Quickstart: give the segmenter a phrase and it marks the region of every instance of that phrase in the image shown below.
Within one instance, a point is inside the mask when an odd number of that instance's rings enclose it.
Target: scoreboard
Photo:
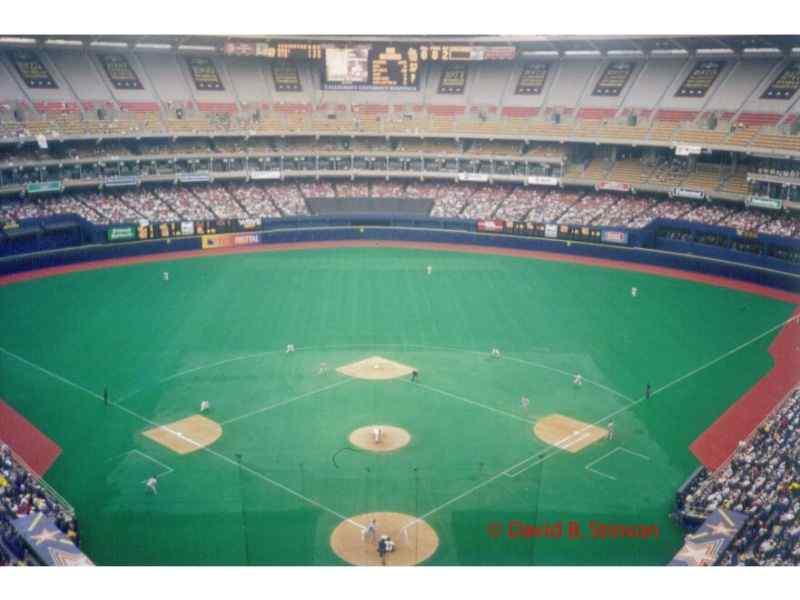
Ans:
[[[360,45],[346,48],[334,47],[326,48],[324,56],[323,89],[332,90],[378,91],[383,90],[416,91],[419,89],[419,70],[420,66],[419,51],[416,46],[394,45]]]

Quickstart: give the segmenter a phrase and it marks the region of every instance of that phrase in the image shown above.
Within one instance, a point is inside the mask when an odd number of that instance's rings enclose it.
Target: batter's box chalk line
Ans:
[[[605,478],[616,481],[618,478],[594,468],[594,465],[608,458],[618,451],[622,451],[637,457],[647,462],[651,461],[651,458],[645,455],[633,451],[623,447],[619,446],[610,451],[586,465],[585,469]]]

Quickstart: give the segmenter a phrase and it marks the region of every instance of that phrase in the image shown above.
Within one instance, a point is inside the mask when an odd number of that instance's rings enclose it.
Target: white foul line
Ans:
[[[363,530],[365,527],[345,516],[313,499],[308,497],[262,474],[255,470],[201,444],[182,434],[180,438],[194,444],[201,450],[210,454],[257,477],[270,484],[326,512]],[[99,400],[103,400],[102,396],[88,389],[8,351],[0,347],[0,350],[37,370],[50,376]],[[176,435],[178,433],[155,422],[121,405],[110,404],[114,407],[154,427],[164,429]]]
[[[295,397],[279,402],[275,403],[228,420],[221,422],[220,425],[227,425],[240,420],[280,407],[301,399],[309,397],[327,390],[341,386],[355,380],[348,378],[322,388],[310,391]]]
[[[796,317],[792,316],[761,334],[729,351],[719,357],[659,388],[651,393],[651,397],[665,390],[727,357],[796,319]],[[414,519],[404,526],[403,530],[414,525],[453,503],[469,495],[512,471],[517,467],[530,461],[542,453],[538,453],[498,473],[490,478],[437,507]],[[633,408],[645,400],[644,396],[637,400],[586,426],[581,431],[585,430],[592,426],[597,425]],[[536,461],[515,475],[515,477],[529,468],[533,467],[562,452],[564,448],[556,448],[555,450]]]

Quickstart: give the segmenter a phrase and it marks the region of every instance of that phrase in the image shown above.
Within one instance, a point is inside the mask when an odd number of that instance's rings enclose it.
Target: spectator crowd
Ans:
[[[747,514],[747,521],[717,562],[723,565],[800,565],[800,389],[796,389],[772,416],[761,425],[749,440],[741,441],[729,464],[715,475],[704,471],[680,500],[682,516],[708,515],[719,507]]]
[[[53,518],[56,525],[77,547],[81,544],[77,521],[55,500],[50,496],[36,478],[21,464],[16,459],[8,446],[0,442],[0,566],[17,565],[37,565],[37,561],[11,524],[16,519],[34,513],[40,513]]]

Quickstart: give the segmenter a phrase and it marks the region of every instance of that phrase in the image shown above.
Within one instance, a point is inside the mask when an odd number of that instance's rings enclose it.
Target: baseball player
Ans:
[[[650,399],[651,395],[651,387],[650,383],[647,383],[646,386],[645,393],[645,397],[646,399]]]
[[[500,350],[497,348],[492,348],[490,352],[490,357],[499,359],[501,356]]]
[[[522,396],[520,400],[520,403],[522,408],[525,413],[527,413],[529,408],[530,402],[528,397],[526,396]]]
[[[157,484],[158,482],[156,477],[152,476],[146,481],[146,483],[147,487],[151,490],[154,495],[157,495]]]
[[[580,387],[582,386],[583,379],[581,375],[582,374],[576,373],[574,377],[573,382],[575,386]]]
[[[108,390],[107,386],[104,386],[103,395],[104,403],[107,407],[109,404]]]
[[[208,412],[210,409],[210,402],[207,400],[203,400],[201,403],[200,408],[200,412],[203,413]]]
[[[432,267],[433,266],[429,265],[426,267],[427,275],[431,275],[432,273]]]
[[[318,374],[319,375],[321,375],[328,371],[328,366],[326,362],[321,362],[319,367]]]
[[[376,444],[380,444],[381,442],[383,432],[382,427],[376,427],[372,429],[373,438],[373,442]]]
[[[169,273],[165,271],[164,273],[163,271],[162,277],[164,281],[169,281]]]
[[[374,542],[376,534],[376,521],[373,517],[368,524],[362,531],[362,540],[364,541],[369,540]]]
[[[412,370],[411,379],[412,382],[418,382],[419,378],[419,374],[417,370]]]
[[[638,288],[636,287],[632,287],[630,291],[632,297],[637,297],[638,293]]]
[[[615,433],[615,428],[614,423],[613,421],[609,421],[607,425],[607,438],[610,442],[614,439]]]
[[[294,344],[287,344],[286,351],[287,354],[296,352],[295,351],[295,347]]]

